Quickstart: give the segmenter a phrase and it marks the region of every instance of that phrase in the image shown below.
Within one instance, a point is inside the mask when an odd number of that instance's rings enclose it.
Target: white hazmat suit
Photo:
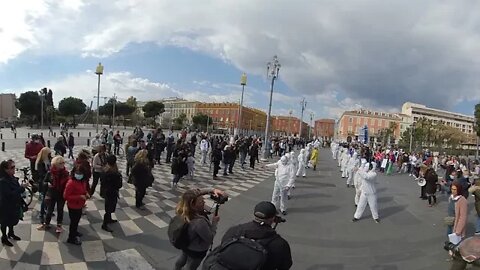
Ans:
[[[273,192],[272,197],[272,202],[278,210],[279,208],[282,214],[286,215],[288,196],[288,191],[293,185],[295,180],[294,175],[291,164],[289,164],[288,156],[282,156],[279,162],[275,163],[266,165],[267,168],[275,168],[275,180]]]
[[[366,207],[368,202],[373,219],[377,222],[379,222],[379,218],[377,205],[376,186],[376,182],[377,174],[375,170],[376,168],[376,163],[372,162],[372,169],[367,172],[363,171],[358,172],[363,179],[361,189],[361,193],[359,201],[354,217],[353,221],[356,221],[360,219]]]
[[[297,158],[298,162],[298,169],[296,173],[296,175],[297,177],[301,175],[303,176],[301,177],[306,177],[306,168],[305,170],[306,164],[305,153],[305,149],[301,149],[299,154]]]
[[[361,164],[358,169],[355,173],[354,178],[354,183],[356,194],[355,192],[354,202],[356,207],[358,205],[361,194],[361,188],[363,180],[362,176],[360,175],[360,171],[363,170],[364,172],[368,172],[369,168],[369,164],[365,159],[361,159]]]
[[[357,167],[358,168],[360,162],[358,158],[357,157],[357,152],[354,152],[350,158],[348,162],[347,169],[347,182],[346,180],[347,187],[349,187],[354,184],[353,178],[354,174],[354,169],[355,171]]]
[[[347,169],[350,158],[350,157],[349,153],[348,148],[344,148],[343,155],[342,154],[341,164],[342,178],[347,178],[348,176],[348,171]]]

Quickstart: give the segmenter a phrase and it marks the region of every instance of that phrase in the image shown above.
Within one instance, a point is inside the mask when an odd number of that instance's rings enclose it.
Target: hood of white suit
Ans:
[[[353,159],[356,159],[358,155],[357,152],[354,152],[352,156]]]
[[[288,164],[288,160],[289,160],[287,156],[285,155],[281,157],[280,161],[283,165],[287,165]]]

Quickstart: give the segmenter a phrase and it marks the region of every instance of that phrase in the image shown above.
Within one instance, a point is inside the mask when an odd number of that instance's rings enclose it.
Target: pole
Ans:
[[[96,124],[96,132],[98,135],[99,129],[99,107],[100,91],[100,78],[101,74],[98,74],[98,80],[97,97],[97,107]]]
[[[412,153],[412,148],[413,132],[413,123],[410,127],[410,141],[409,148],[409,152]]]
[[[304,97],[301,102],[301,117],[299,127],[300,125],[299,130],[299,138],[300,138],[302,134],[303,120],[304,111],[306,106],[306,102]]]
[[[240,128],[241,130],[242,118],[243,105],[244,91],[245,86],[243,83],[242,86],[242,91],[240,103],[239,114],[237,128],[237,132]]]
[[[41,98],[41,128],[43,131],[44,123],[44,98],[43,93],[39,94],[41,95],[40,100]]]
[[[115,125],[115,113],[116,99],[116,95],[114,92],[113,101],[113,108],[112,115],[113,113],[112,118],[112,126],[114,129]]]
[[[268,151],[267,147],[268,139],[268,135],[270,127],[270,119],[272,103],[273,91],[274,86],[275,76],[272,76],[271,86],[270,93],[269,107],[266,122],[265,134],[264,141],[264,153],[263,158],[266,159],[268,158]]]
[[[210,117],[207,113],[207,122],[206,131],[208,135],[209,121]]]

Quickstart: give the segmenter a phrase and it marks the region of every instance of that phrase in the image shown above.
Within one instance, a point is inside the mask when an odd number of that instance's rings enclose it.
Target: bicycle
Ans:
[[[35,193],[31,191],[35,189],[35,188],[33,180],[29,178],[29,174],[30,168],[28,167],[23,167],[19,169],[16,169],[16,171],[20,171],[23,172],[24,177],[21,181],[21,184],[27,184],[27,187],[25,187],[25,191],[22,195],[22,197],[26,205],[28,206],[32,203],[33,199],[33,194]],[[20,178],[16,178],[19,180],[20,182]]]

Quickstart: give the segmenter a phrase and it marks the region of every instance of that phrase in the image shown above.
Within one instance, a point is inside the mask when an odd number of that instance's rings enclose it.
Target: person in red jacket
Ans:
[[[31,137],[31,141],[26,144],[24,157],[28,159],[30,162],[30,167],[32,175],[33,180],[38,183],[38,175],[36,170],[35,169],[35,164],[37,157],[37,156],[40,151],[44,146],[41,142],[40,137],[36,134],[32,134]]]
[[[63,197],[64,192],[67,183],[70,178],[69,174],[65,166],[65,162],[64,158],[60,156],[57,156],[52,159],[52,165],[50,170],[48,186],[48,190],[46,193],[46,198],[49,198],[49,202],[47,206],[47,213],[45,221],[41,226],[36,229],[41,230],[50,229],[50,223],[55,206],[57,206],[57,224],[56,233],[60,233],[63,231],[62,227],[64,211],[64,207],[65,201]]]
[[[72,170],[71,177],[68,181],[63,195],[68,207],[70,222],[69,236],[66,242],[77,245],[81,245],[80,235],[78,232],[78,226],[82,213],[82,209],[85,204],[86,200],[90,197],[87,191],[85,182],[86,180],[86,176],[88,173],[85,169],[85,167],[80,165],[76,162],[74,170]]]

